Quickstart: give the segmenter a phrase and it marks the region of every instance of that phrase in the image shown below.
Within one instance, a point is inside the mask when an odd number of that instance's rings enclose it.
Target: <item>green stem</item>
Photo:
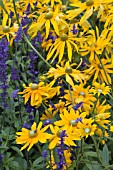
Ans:
[[[109,170],[109,168],[113,168],[113,165],[110,165],[104,168],[106,169],[103,170]]]
[[[100,155],[97,143],[94,137],[92,135],[92,139],[94,143],[97,155],[100,162],[103,168],[104,167],[105,169],[105,166]]]
[[[26,36],[24,32],[25,31],[22,31],[24,38],[26,42],[36,53],[40,58],[42,60],[47,64],[50,69],[52,67],[43,57],[34,47],[30,42]],[[17,21],[20,27],[20,25],[21,25],[19,21],[18,15],[16,9],[16,7],[15,0],[13,0],[13,4],[16,17]]]
[[[24,33],[23,31],[24,38],[27,43],[36,53],[40,58],[42,60],[46,63],[49,68],[53,67],[43,58],[43,57],[34,47],[30,42]]]
[[[44,108],[55,121],[56,121],[56,119],[51,113],[43,102],[42,101],[42,105]]]
[[[16,17],[18,25],[20,26],[20,24],[18,16],[16,9],[16,7],[15,0],[13,0],[13,4]]]

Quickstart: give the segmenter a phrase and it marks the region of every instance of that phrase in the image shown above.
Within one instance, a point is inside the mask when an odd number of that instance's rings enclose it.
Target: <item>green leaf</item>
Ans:
[[[85,152],[85,154],[86,156],[97,157],[97,153],[95,152],[94,152],[88,151],[90,152]]]
[[[92,161],[91,164],[92,162],[92,166],[93,170],[103,170],[102,166],[96,161]]]
[[[17,169],[18,170],[20,166],[18,162],[15,161],[11,161],[9,164],[10,167],[14,169]]]
[[[90,163],[86,163],[86,165],[88,169],[89,170],[94,170],[92,168],[92,164]]]
[[[45,159],[42,157],[37,158],[33,163],[33,166],[36,167],[39,163],[43,161]]]
[[[103,148],[103,151],[101,152],[102,154],[102,159],[105,165],[109,165],[110,156],[109,155],[109,151],[107,145],[105,144]]]
[[[24,156],[23,153],[19,150],[20,149],[14,146],[10,147],[15,151],[22,157]]]
[[[54,148],[53,151],[53,155],[55,162],[59,162],[58,153],[57,155],[56,148]]]
[[[19,167],[18,170],[27,170],[27,164],[26,160],[21,157],[17,157],[16,156],[15,161],[19,163]],[[17,170],[17,169],[16,168],[16,170]]]

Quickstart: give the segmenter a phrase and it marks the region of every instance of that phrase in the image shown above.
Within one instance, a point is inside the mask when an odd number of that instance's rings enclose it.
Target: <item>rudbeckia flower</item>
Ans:
[[[61,120],[56,121],[54,124],[57,126],[63,126],[63,128],[69,128],[71,125],[74,133],[75,132],[77,128],[77,125],[79,121],[82,122],[82,120],[86,117],[86,113],[84,112],[83,111],[80,115],[79,111],[76,111],[76,113],[72,107],[70,110],[70,112],[69,112],[65,109],[64,109],[63,113],[60,114],[60,116]]]
[[[93,86],[91,90],[90,88],[90,92],[94,93],[95,94],[93,95],[98,94],[99,97],[101,95],[99,94],[107,95],[110,91],[110,87],[105,85],[105,83],[103,83],[101,84],[96,82],[93,84],[94,88]]]
[[[25,129],[27,128],[22,128],[22,132],[17,132],[16,135],[17,135],[16,138],[16,143],[19,144],[24,144],[24,146],[20,149],[22,150],[26,148],[27,146],[28,148],[27,150],[29,151],[32,147],[33,145],[39,143],[37,142],[46,143],[47,141],[47,139],[49,139],[51,135],[50,135],[47,133],[44,132],[47,130],[48,126],[47,126],[43,128],[42,127],[42,122],[39,123],[38,127],[36,127],[36,124],[35,121],[31,127],[31,130]]]
[[[73,51],[77,51],[78,53],[78,44],[83,42],[84,40],[85,42],[85,39],[81,37],[82,38],[77,38],[74,34],[70,33],[61,33],[58,38],[57,37],[55,41],[50,48],[47,56],[47,60],[51,59],[52,57],[53,56],[54,56],[52,62],[58,57],[58,59],[59,57],[58,62],[62,62],[61,61],[63,58],[64,52],[66,47],[67,50],[69,62],[70,61],[72,60],[72,53]]]
[[[42,29],[42,26],[46,31],[46,38],[48,38],[50,30],[51,23],[55,31],[55,33],[58,35],[59,34],[57,21],[55,19],[57,15],[58,17],[59,13],[59,7],[56,7],[54,11],[53,9],[48,7],[48,8],[45,12],[41,13],[39,17],[38,18],[37,22],[32,24],[29,28],[28,32],[31,36],[32,34],[32,38],[37,35],[37,32]]]
[[[52,135],[50,139],[49,149],[52,149],[59,144],[61,138],[60,137],[60,136],[62,132],[62,130],[66,130],[58,127],[59,126],[54,126],[54,128],[51,124],[50,126],[50,130],[51,128]],[[76,145],[73,140],[80,140],[80,135],[79,131],[76,131],[76,133],[72,133],[72,127],[71,127],[67,129],[66,132],[67,136],[65,137],[64,138],[64,144],[66,144],[68,146],[76,146]]]
[[[81,45],[81,48],[79,50],[81,55],[84,56],[90,53],[90,55],[89,60],[91,61],[95,59],[95,54],[99,55],[102,54],[103,50],[109,45],[110,37],[109,35],[108,37],[108,31],[109,31],[108,29],[104,29],[101,34],[102,35],[99,35],[99,31],[98,27],[96,27],[96,31],[92,30],[91,30],[86,33],[91,34],[87,36],[87,39],[85,43],[84,41]]]
[[[73,98],[74,105],[78,104],[78,103],[82,102],[82,106],[84,106],[80,109],[82,109],[88,113],[89,113],[89,111],[94,104],[94,101],[96,101],[96,99],[92,93],[90,91],[91,86],[90,88],[90,86],[86,87],[83,87],[86,85],[82,83],[79,84],[81,85],[75,85],[72,91],[71,90],[72,96],[72,98],[71,100],[70,94],[68,90],[65,90],[66,95],[65,93],[64,97],[66,100],[66,105],[68,105],[70,109],[71,106],[72,108],[72,100]]]
[[[65,62],[67,63],[63,66],[65,67],[60,67],[58,64],[56,69],[52,67],[52,69],[51,67],[47,74],[49,79],[51,77],[55,76],[54,77],[55,80],[60,77],[64,75],[66,76],[66,82],[69,83],[74,89],[74,84],[72,78],[73,77],[76,82],[78,82],[83,80],[87,77],[85,75],[78,70],[77,69],[73,69],[72,66],[76,64],[71,64],[70,66],[69,62]]]
[[[68,15],[68,18],[71,19],[75,18],[76,17],[83,12],[85,12],[83,16],[84,17],[82,17],[80,22],[83,22],[87,19],[96,11],[97,11],[99,17],[102,13],[104,8],[104,4],[109,4],[113,2],[112,0],[111,1],[107,0],[100,0],[102,1],[98,0],[87,0],[84,2],[79,1],[81,0],[74,0],[73,2],[73,0],[70,2],[74,3],[70,5],[76,7],[76,9],[71,10],[67,11]]]
[[[91,124],[95,121],[90,118],[88,119],[83,119],[82,123],[80,122],[78,122],[78,127],[82,137],[86,137],[87,138],[89,136],[93,136],[95,131],[97,127],[97,125],[95,124]]]
[[[107,129],[107,125],[111,122],[108,120],[107,119],[111,116],[110,111],[111,106],[109,104],[105,104],[106,100],[104,100],[101,104],[99,100],[98,101],[95,108],[93,115],[94,116],[94,120],[99,126],[100,128],[100,126],[106,129]],[[89,112],[91,113],[92,112],[92,108]]]
[[[107,83],[105,84],[109,84],[110,83],[111,85],[111,78],[109,74],[112,73],[113,73],[113,65],[111,59],[101,59],[101,61],[103,65],[103,68],[102,66],[97,56],[94,58],[96,59],[91,61],[90,59],[90,65],[88,65],[89,69],[85,70],[84,72],[88,74],[90,76],[87,78],[91,78],[94,74],[93,83],[97,81],[97,79],[100,83],[101,81]],[[104,71],[103,69],[104,66]]]
[[[14,22],[14,26],[11,27],[11,19],[9,18],[8,20],[8,16],[6,13],[3,18],[2,25],[0,25],[0,38],[1,38],[5,36],[6,36],[6,37],[8,41],[8,43],[9,41],[11,46],[13,42],[13,41],[16,36],[16,34],[15,34],[18,30],[18,24],[15,24]],[[7,23],[8,21],[8,25]]]
[[[48,92],[50,89],[50,87],[48,86],[44,86],[44,82],[40,82],[39,84],[34,83],[30,83],[28,87],[25,85],[24,86],[25,90],[22,92],[17,93],[20,94],[25,94],[22,96],[26,99],[25,100],[24,104],[26,104],[29,99],[31,98],[31,103],[30,101],[32,107],[33,106],[39,106],[41,104],[44,97],[49,97]]]

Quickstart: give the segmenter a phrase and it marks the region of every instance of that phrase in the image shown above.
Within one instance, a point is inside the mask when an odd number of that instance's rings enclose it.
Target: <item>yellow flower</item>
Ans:
[[[89,60],[91,60],[91,61],[95,59],[95,52],[97,55],[102,54],[103,50],[108,46],[110,39],[110,37],[107,37],[109,29],[104,29],[99,37],[99,31],[98,27],[96,27],[96,31],[92,30],[91,30],[86,33],[90,35],[87,36],[87,40],[83,43],[81,45],[81,49],[79,50],[81,55],[84,56],[90,53],[90,57]]]
[[[86,137],[86,139],[89,135],[90,136],[94,135],[94,133],[96,129],[97,125],[93,124],[93,125],[91,124],[95,121],[91,119],[91,118],[89,119],[83,119],[82,123],[80,122],[78,122],[78,127],[82,137]]]
[[[60,137],[60,136],[62,132],[62,130],[66,130],[66,132],[67,136],[65,137],[64,138],[64,143],[69,146],[76,146],[76,144],[72,141],[75,140],[80,140],[80,135],[79,131],[72,133],[72,127],[71,127],[67,129],[59,128],[58,126],[52,127],[54,126],[50,125],[50,130],[51,128],[52,135],[50,139],[49,149],[53,149],[55,146],[59,144],[61,138]]]
[[[70,95],[69,90],[64,91],[67,93],[64,95],[64,97],[66,100],[66,104],[69,105],[71,104],[70,108],[71,106],[72,108],[72,101],[73,98],[74,105],[76,105],[76,104],[81,102],[83,103],[82,106],[83,106],[82,109],[87,112],[89,112],[89,111],[92,105],[93,107],[94,103],[94,102],[96,99],[92,93],[91,95],[90,89],[91,87],[90,86],[86,87],[83,87],[86,85],[82,83],[79,85],[75,85],[72,91],[71,92],[72,94],[72,99],[71,98]]]
[[[36,127],[36,124],[35,121],[31,127],[31,130],[25,129],[27,128],[22,128],[22,132],[17,132],[16,135],[17,133],[16,139],[16,143],[19,144],[24,144],[24,146],[20,149],[22,150],[26,148],[27,146],[28,148],[27,150],[29,151],[33,145],[39,143],[37,142],[46,143],[47,139],[49,139],[51,135],[47,134],[49,133],[44,133],[48,127],[48,126],[45,127],[41,129],[42,125],[42,122],[39,123],[38,127]]]
[[[31,99],[31,103],[30,101],[32,107],[33,106],[39,106],[41,104],[44,97],[49,97],[48,92],[50,89],[48,86],[44,86],[44,82],[40,82],[39,84],[34,83],[30,83],[29,86],[30,87],[28,87],[24,85],[25,90],[22,92],[17,93],[20,94],[24,94],[23,97],[25,98],[25,102],[24,103],[26,104],[30,97]]]
[[[72,0],[70,1],[74,4],[71,4],[71,6],[75,6],[77,8],[72,10],[67,11],[68,14],[69,12],[68,17],[70,19],[72,19],[76,17],[80,14],[85,11],[84,15],[82,16],[84,17],[82,17],[80,22],[84,22],[87,18],[88,19],[96,10],[98,14],[98,18],[102,13],[104,8],[104,4],[108,4],[112,2],[112,0],[111,1],[107,0],[100,0],[102,1],[98,0],[87,0],[84,2],[83,3],[79,0]]]
[[[107,129],[107,126],[110,122],[111,121],[106,119],[110,118],[111,114],[110,115],[110,110],[111,106],[108,104],[105,105],[106,100],[104,100],[100,105],[100,101],[98,101],[95,108],[94,114],[93,117],[94,115],[94,120],[99,126],[100,128],[100,126],[106,129]],[[92,111],[93,110],[89,111],[92,112]]]
[[[64,67],[60,67],[58,64],[56,69],[52,67],[51,69],[50,67],[50,69],[47,74],[48,74],[48,78],[53,77],[53,75],[55,80],[60,77],[64,75],[66,76],[66,82],[68,82],[74,89],[74,84],[72,78],[70,77],[73,77],[76,82],[78,82],[83,80],[87,77],[85,75],[78,70],[77,69],[73,69],[72,66],[76,64],[71,64],[70,66],[69,62],[66,62],[65,66]]]
[[[81,42],[81,43],[86,39],[82,38],[78,38],[74,36],[76,35],[72,35],[71,33],[65,34],[67,33],[61,33],[58,38],[56,38],[55,42],[53,44],[50,48],[47,56],[47,60],[51,59],[54,54],[54,57],[52,61],[53,63],[54,59],[58,58],[56,57],[60,58],[58,60],[58,62],[61,62],[62,58],[63,60],[63,56],[64,54],[65,48],[67,49],[68,57],[69,61],[72,61],[72,53],[73,51],[77,51],[78,53],[78,48],[77,44]]]
[[[108,119],[110,116],[110,112],[106,113],[98,113],[95,117],[94,119],[97,124],[106,129],[108,128],[103,124],[107,124],[107,126],[110,122],[111,121],[105,119]]]
[[[59,16],[59,8],[57,7],[56,6],[55,10],[51,8],[48,7],[48,8],[45,12],[41,13],[39,17],[38,18],[37,22],[32,24],[31,25],[29,28],[28,32],[31,36],[32,34],[32,38],[37,35],[37,33],[40,29],[41,31],[43,27],[44,28],[46,29],[46,37],[47,39],[49,34],[50,28],[51,23],[54,29],[56,34],[58,35],[59,34],[57,21],[55,19],[58,14]]]
[[[0,38],[1,38],[5,36],[7,39],[9,43],[10,41],[10,45],[12,45],[13,41],[16,36],[16,34],[15,34],[18,30],[18,24],[13,23],[15,24],[11,27],[11,19],[9,18],[8,20],[8,16],[6,13],[3,18],[2,25],[0,25]],[[7,23],[8,21],[8,25]]]
[[[113,73],[112,67],[113,69],[113,63],[112,65],[111,59],[101,59],[102,65],[101,64],[97,56],[96,55],[95,60],[91,61],[90,62],[89,69],[85,70],[84,72],[88,74],[90,76],[88,77],[89,79],[93,76],[94,76],[93,81],[94,82],[98,80],[100,83],[101,81],[107,83],[105,84],[109,84],[110,83],[111,85],[111,78],[109,74],[112,73]],[[104,71],[103,69],[104,66]],[[103,64],[103,68],[102,66]]]
[[[72,107],[70,110],[70,112],[69,112],[65,109],[64,109],[63,113],[60,114],[60,116],[61,120],[56,121],[54,124],[58,126],[63,126],[64,130],[65,128],[68,129],[71,125],[74,133],[76,131],[78,122],[83,120],[86,116],[86,113],[84,112],[83,111],[80,115],[79,111],[76,111],[76,113]]]
[[[90,92],[93,92],[95,94],[93,95],[98,94],[99,97],[100,95],[101,94],[105,95],[108,94],[110,91],[110,87],[105,85],[105,83],[99,84],[101,83],[96,82],[93,84],[94,88],[93,86],[91,90],[90,88]]]

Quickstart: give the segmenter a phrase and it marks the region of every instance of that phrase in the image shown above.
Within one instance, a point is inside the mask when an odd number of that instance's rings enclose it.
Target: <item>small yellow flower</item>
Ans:
[[[73,133],[72,131],[72,127],[71,127],[67,129],[57,127],[59,126],[54,126],[54,128],[51,124],[50,127],[52,134],[50,140],[49,149],[53,149],[54,147],[60,143],[60,138],[61,140],[60,136],[62,132],[62,130],[66,130],[66,132],[67,136],[65,137],[64,138],[64,143],[68,146],[76,146],[75,142],[73,141],[76,140],[80,140],[80,135],[79,131]]]
[[[107,95],[110,91],[110,87],[105,85],[105,83],[100,84],[100,83],[95,82],[93,85],[95,86],[91,89],[90,88],[90,92],[93,92],[95,94],[93,95],[98,94],[99,97],[101,95],[99,94]]]
[[[54,29],[56,34],[59,35],[58,26],[57,21],[55,19],[57,15],[58,17],[59,13],[59,8],[58,6],[54,9],[50,7],[46,8],[48,9],[42,13],[40,13],[40,17],[39,15],[37,22],[36,23],[32,23],[30,27],[29,28],[28,32],[32,37],[32,38],[36,36],[38,31],[42,29],[43,28],[45,28],[46,32],[46,39],[47,39],[49,34],[51,23]]]
[[[7,38],[8,42],[10,42],[10,45],[12,45],[13,41],[16,36],[16,34],[15,34],[18,30],[18,24],[13,23],[15,24],[11,27],[11,19],[9,18],[8,20],[8,16],[6,13],[3,18],[2,25],[0,25],[0,38],[5,37]],[[8,25],[7,23],[8,21]]]
[[[55,80],[60,77],[64,75],[66,76],[66,82],[68,82],[74,89],[74,84],[72,78],[70,77],[73,77],[76,82],[80,82],[86,78],[86,76],[79,71],[80,70],[74,69],[71,67],[75,64],[71,64],[70,66],[69,62],[66,62],[65,66],[64,67],[60,67],[58,64],[56,69],[52,67],[52,69],[51,67],[47,74],[49,79],[51,77],[55,76],[54,77]]]
[[[87,40],[83,43],[82,42],[81,49],[79,50],[81,55],[84,56],[85,56],[90,53],[90,57],[89,60],[92,61],[95,59],[95,54],[100,55],[98,54],[102,54],[103,50],[108,46],[110,39],[110,37],[107,37],[108,32],[109,30],[107,29],[103,30],[100,36],[99,34],[99,30],[97,26],[96,28],[96,32],[93,30],[88,31],[89,36],[87,36]]]
[[[107,119],[110,118],[111,114],[110,115],[110,110],[111,106],[109,104],[105,104],[106,100],[105,100],[101,103],[100,103],[99,99],[98,101],[95,108],[94,115],[94,120],[99,126],[100,128],[100,126],[106,129],[107,129],[107,124],[108,126],[110,122],[111,121]],[[89,111],[92,112],[92,111],[93,110]]]
[[[34,83],[30,83],[28,87],[24,85],[25,90],[22,92],[17,93],[20,94],[24,94],[23,96],[25,99],[25,103],[24,101],[25,105],[31,97],[31,106],[37,106],[41,104],[44,97],[49,97],[48,92],[50,89],[50,87],[48,86],[44,86],[44,82],[40,82],[39,84]]]
[[[89,135],[90,136],[94,135],[94,133],[96,129],[97,125],[93,124],[91,124],[95,121],[91,119],[91,118],[89,119],[83,119],[82,123],[80,122],[78,122],[78,127],[82,137],[86,137],[86,139]]]
[[[42,122],[39,123],[38,127],[36,127],[36,125],[35,121],[31,127],[31,130],[25,129],[27,128],[22,128],[22,132],[17,132],[16,135],[17,135],[16,138],[16,143],[19,144],[24,144],[24,146],[20,149],[22,150],[26,148],[27,146],[28,148],[27,150],[29,151],[33,145],[39,143],[37,142],[46,143],[47,139],[48,139],[52,136],[51,135],[47,133],[43,133],[47,130],[48,126],[45,127],[41,129],[42,125]]]
[[[94,102],[96,99],[93,94],[90,93],[90,88],[91,88],[90,86],[86,87],[83,87],[86,85],[82,83],[78,84],[80,85],[75,85],[72,91],[71,90],[72,95],[72,99],[71,99],[70,95],[69,90],[65,90],[66,94],[64,96],[65,100],[66,98],[66,103],[67,105],[71,105],[70,107],[72,107],[72,100],[73,98],[74,105],[76,105],[78,103],[83,102],[82,107],[83,105],[83,110],[86,111],[90,112],[89,111],[94,104]]]
[[[106,59],[102,58],[101,60],[102,64],[100,62],[97,56],[95,56],[95,59],[91,61],[90,60],[90,65],[87,66],[90,67],[86,70],[84,72],[90,76],[88,77],[89,79],[93,76],[94,76],[93,78],[93,82],[96,82],[98,80],[100,82],[106,82],[104,83],[108,84],[110,83],[111,85],[111,78],[109,74],[112,73],[113,73],[113,67],[112,60],[110,59]],[[102,68],[104,67],[104,69]],[[103,67],[102,66],[103,64]]]
[[[57,37],[55,41],[52,45],[49,50],[47,57],[47,61],[51,59],[54,54],[53,60],[52,58],[52,63],[57,57],[59,58],[58,61],[60,63],[62,61],[65,50],[65,48],[67,49],[68,57],[68,58],[71,63],[72,59],[72,53],[73,51],[77,51],[78,53],[78,45],[81,41],[81,44],[84,40],[84,38],[78,38],[74,35],[73,35],[70,33],[61,33],[58,38]]]
[[[83,111],[80,115],[79,111],[76,111],[76,113],[72,107],[70,110],[70,112],[68,112],[65,108],[63,112],[63,113],[60,114],[60,116],[61,120],[56,121],[54,124],[58,126],[63,126],[63,128],[69,128],[71,125],[74,132],[76,131],[78,122],[83,120],[86,116],[86,113],[84,112]]]

